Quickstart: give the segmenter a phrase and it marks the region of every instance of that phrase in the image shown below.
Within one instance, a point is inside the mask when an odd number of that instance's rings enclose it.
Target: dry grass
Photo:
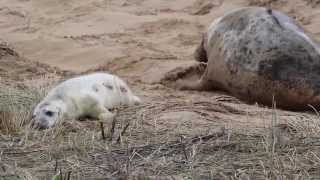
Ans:
[[[29,89],[22,90],[6,86],[1,88],[0,93],[0,134],[13,134],[17,132],[24,126],[30,122],[32,110],[36,104],[40,101],[43,96],[39,91],[35,90],[27,90]]]
[[[249,3],[250,6],[265,6],[269,7],[276,3],[285,3],[288,1],[286,0],[250,0]]]
[[[271,111],[274,126],[269,128],[227,128],[219,127],[219,123],[210,124],[210,131],[184,131],[184,124],[171,128],[163,123],[159,115],[181,110],[192,110],[201,114],[209,120],[215,118],[210,116],[210,111],[217,111],[219,107],[209,103],[196,103],[184,104],[180,100],[168,101],[150,102],[138,107],[121,108],[114,124],[113,133],[111,133],[111,122],[102,122],[106,137],[102,139],[101,122],[88,120],[82,121],[63,121],[54,128],[48,130],[38,131],[30,129],[26,124],[26,116],[18,116],[14,114],[14,121],[11,116],[1,120],[11,119],[8,125],[1,125],[0,148],[0,178],[17,175],[22,179],[51,179],[59,170],[65,179],[69,174],[71,179],[207,179],[318,179],[320,175],[320,142],[319,138],[320,130],[319,119],[315,116],[303,116],[299,119],[291,121],[285,124],[279,124],[277,110]],[[21,103],[13,103],[10,109],[19,109]],[[38,98],[31,99],[29,104],[34,104]],[[229,109],[229,112],[242,113]],[[8,96],[10,100],[14,96]],[[30,107],[26,99],[25,103]],[[31,110],[22,108],[27,111]]]

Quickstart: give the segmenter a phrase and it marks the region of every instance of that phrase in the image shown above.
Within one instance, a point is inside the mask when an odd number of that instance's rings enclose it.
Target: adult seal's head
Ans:
[[[207,67],[201,78],[197,81],[193,82],[179,81],[178,87],[182,89],[204,90],[213,89],[225,90],[238,97],[244,100],[256,102],[272,106],[273,98],[279,107],[290,109],[295,109],[308,108],[308,104],[320,107],[320,59],[319,46],[316,40],[304,31],[293,19],[278,11],[266,8],[258,7],[246,7],[232,11],[225,15],[215,20],[209,27],[195,53],[196,60],[207,63]]]

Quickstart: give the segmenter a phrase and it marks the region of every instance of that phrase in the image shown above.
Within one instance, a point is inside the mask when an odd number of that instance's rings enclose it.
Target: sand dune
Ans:
[[[194,48],[199,41],[201,34],[215,18],[230,10],[244,6],[251,5],[270,6],[288,13],[302,23],[306,29],[320,37],[319,23],[320,12],[315,3],[302,0],[285,1],[253,0],[234,0],[230,1],[222,0],[179,0],[173,1],[165,0],[161,1],[143,0],[70,0],[66,1],[60,0],[1,0],[0,5],[0,32],[4,41],[9,42],[22,54],[29,60],[36,61],[67,70],[78,72],[84,72],[91,69],[98,69],[116,72],[120,75],[140,77],[138,79],[149,83],[159,81],[160,76],[172,69],[193,60],[192,55]]]

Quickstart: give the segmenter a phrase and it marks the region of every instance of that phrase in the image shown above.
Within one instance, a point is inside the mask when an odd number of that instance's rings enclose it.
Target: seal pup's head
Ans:
[[[62,111],[64,104],[60,101],[51,101],[49,102],[42,102],[38,104],[35,108],[33,112],[32,119],[32,125],[34,128],[41,129],[45,129],[53,127],[56,123],[62,116],[63,110]]]

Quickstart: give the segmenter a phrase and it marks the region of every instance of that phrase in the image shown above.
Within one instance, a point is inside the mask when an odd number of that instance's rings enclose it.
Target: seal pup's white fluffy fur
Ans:
[[[136,105],[141,103],[140,98],[134,95],[126,83],[117,76],[106,73],[92,73],[94,74],[85,75],[73,78],[65,81],[53,88],[48,94],[35,108],[33,114],[33,125],[38,128],[49,128],[55,125],[55,124],[60,118],[67,119],[76,119],[85,116],[101,119],[111,119],[115,116],[108,109],[123,105]]]

